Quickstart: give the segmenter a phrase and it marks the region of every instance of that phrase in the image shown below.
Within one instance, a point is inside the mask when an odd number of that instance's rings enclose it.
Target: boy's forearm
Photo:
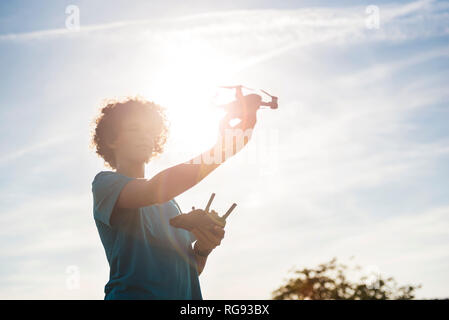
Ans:
[[[201,274],[204,269],[207,259],[207,257],[205,257],[201,256],[196,253],[195,254],[195,258],[197,266],[198,274],[199,275]]]
[[[161,172],[151,179],[158,186],[157,195],[157,202],[162,203],[166,202],[184,192],[194,186],[202,180],[226,160],[218,156],[216,152],[220,152],[220,156],[224,156],[224,152],[222,148],[218,147],[214,147],[205,152],[197,157],[192,159],[186,163],[183,163],[167,169]]]
[[[205,250],[201,249],[199,246],[198,241],[196,241],[193,248],[193,251],[195,255],[195,259],[197,264],[198,274],[200,275],[204,268],[207,260],[207,258],[212,251],[211,249]]]

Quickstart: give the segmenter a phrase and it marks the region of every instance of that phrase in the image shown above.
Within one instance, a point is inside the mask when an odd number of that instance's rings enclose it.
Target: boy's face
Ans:
[[[130,162],[135,163],[147,163],[152,153],[154,145],[154,138],[156,134],[150,123],[149,118],[142,115],[130,115],[125,117],[121,124],[116,140],[108,145],[114,150],[117,163],[124,160],[128,163]]]

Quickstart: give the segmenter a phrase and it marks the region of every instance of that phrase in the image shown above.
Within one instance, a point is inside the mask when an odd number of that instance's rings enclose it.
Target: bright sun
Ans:
[[[225,113],[213,104],[219,86],[232,84],[232,72],[230,64],[225,58],[209,49],[197,45],[188,47],[176,48],[166,51],[165,63],[159,66],[154,76],[158,80],[151,86],[151,91],[144,95],[150,99],[166,107],[167,113],[170,123],[170,136],[166,150],[174,155],[174,153],[181,157],[194,156],[212,146],[217,138],[219,122]]]

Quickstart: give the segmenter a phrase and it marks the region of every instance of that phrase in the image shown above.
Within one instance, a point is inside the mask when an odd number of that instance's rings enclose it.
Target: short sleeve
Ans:
[[[110,220],[115,204],[124,186],[130,181],[134,179],[130,177],[110,171],[102,171],[96,175],[92,183],[94,218],[111,227]]]

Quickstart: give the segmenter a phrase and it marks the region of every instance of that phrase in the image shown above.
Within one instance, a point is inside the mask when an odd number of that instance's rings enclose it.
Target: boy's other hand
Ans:
[[[201,227],[195,228],[191,231],[195,236],[197,240],[194,247],[195,252],[202,256],[206,256],[214,249],[221,244],[221,241],[224,237],[225,232],[223,228],[219,226],[215,226],[211,228],[203,228]]]

